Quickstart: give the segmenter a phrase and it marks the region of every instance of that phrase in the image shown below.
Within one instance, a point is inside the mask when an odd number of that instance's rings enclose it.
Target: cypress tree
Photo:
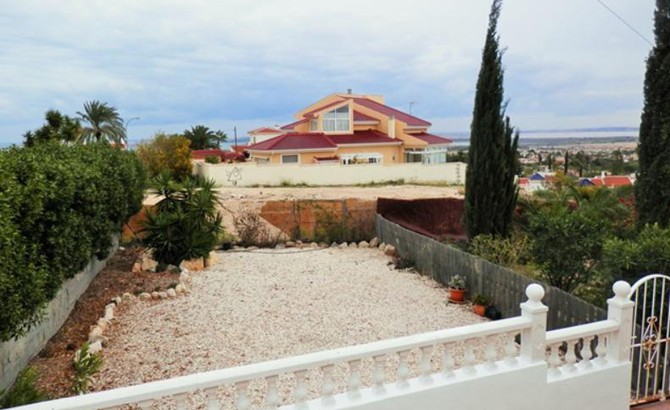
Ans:
[[[635,187],[635,197],[638,214],[638,223],[640,227],[649,223],[657,223],[664,227],[668,226],[670,219],[670,0],[657,0],[655,15],[655,45],[648,57],[644,88],[644,105],[641,121],[638,149],[639,161],[639,170]]]
[[[508,236],[518,193],[514,179],[518,153],[517,154],[518,135],[510,125],[510,120],[505,115],[506,104],[504,98],[502,55],[498,42],[497,26],[502,0],[494,0],[491,9],[488,28],[477,85],[472,119],[465,192],[465,222],[468,235],[471,239],[480,234],[490,234],[498,236]]]

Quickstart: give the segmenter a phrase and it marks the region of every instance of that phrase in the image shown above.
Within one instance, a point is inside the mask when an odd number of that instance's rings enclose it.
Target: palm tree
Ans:
[[[95,100],[93,101],[88,101],[84,103],[84,112],[77,112],[84,124],[79,142],[86,143],[105,141],[112,142],[118,145],[126,145],[126,131],[123,121],[116,108],[100,101]]]
[[[189,130],[185,130],[183,134],[185,137],[191,141],[190,149],[195,150],[201,150],[220,147],[220,143],[226,141],[227,137],[226,134],[221,131],[214,131],[203,125],[195,125]]]

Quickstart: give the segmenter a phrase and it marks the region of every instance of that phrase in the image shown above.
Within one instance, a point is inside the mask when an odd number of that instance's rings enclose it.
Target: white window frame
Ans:
[[[345,105],[334,110],[327,112],[322,115],[322,130],[325,132],[350,132],[351,130],[350,112],[349,105]]]
[[[281,154],[281,163],[284,164],[299,164],[300,162],[300,154]],[[286,162],[285,159],[287,157],[295,157],[297,161],[293,162]]]
[[[340,155],[341,160],[341,164],[345,165],[364,164],[383,164],[383,155],[379,153],[372,153],[366,152],[362,153],[344,154]]]

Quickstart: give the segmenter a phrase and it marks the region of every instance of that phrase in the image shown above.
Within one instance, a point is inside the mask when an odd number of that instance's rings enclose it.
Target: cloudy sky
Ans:
[[[272,0],[60,0],[0,0],[0,144],[19,142],[24,131],[41,126],[45,110],[53,108],[74,116],[86,100],[98,99],[117,107],[125,119],[140,117],[129,124],[130,139],[149,138],[155,131],[179,132],[199,122],[232,135],[234,125],[240,135],[257,126],[288,123],[296,111],[330,93],[353,89],[354,93],[384,94],[388,104],[406,111],[413,100],[413,114],[433,122],[433,132],[468,131],[490,4],[489,0],[340,0],[336,1]],[[614,126],[639,127],[645,60],[651,47],[595,0],[506,0],[499,27],[506,71],[505,86],[512,122],[522,130]],[[653,4],[653,0],[602,0],[652,42]]]

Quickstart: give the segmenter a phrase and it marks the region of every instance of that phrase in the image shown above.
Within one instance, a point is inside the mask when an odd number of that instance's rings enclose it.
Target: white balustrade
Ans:
[[[296,408],[310,408],[310,397],[318,399],[323,407],[339,406],[338,400],[361,400],[373,393],[382,398],[388,391],[401,392],[420,385],[428,388],[431,384],[472,379],[517,367],[547,363],[549,378],[587,372],[612,362],[626,361],[630,330],[631,303],[626,299],[630,286],[619,281],[614,287],[615,297],[608,301],[609,311],[607,320],[546,333],[547,307],[540,302],[545,292],[539,284],[527,287],[528,300],[521,304],[521,316],[513,318],[387,340],[232,368],[207,372],[50,402],[49,407],[55,409],[86,409],[135,404],[144,409],[160,405],[162,399],[173,399],[178,409],[186,409],[188,395],[203,391],[207,409],[220,409],[218,389],[227,386],[232,386],[234,405],[241,409],[258,408],[261,404],[267,408],[276,408],[285,400],[292,402]],[[249,382],[263,379],[264,390],[258,396],[255,388],[253,398],[248,397]],[[391,372],[387,372],[389,358],[397,359],[397,365],[390,380]],[[282,388],[289,387],[290,391],[280,395],[280,375]],[[520,348],[514,339],[521,334]]]

